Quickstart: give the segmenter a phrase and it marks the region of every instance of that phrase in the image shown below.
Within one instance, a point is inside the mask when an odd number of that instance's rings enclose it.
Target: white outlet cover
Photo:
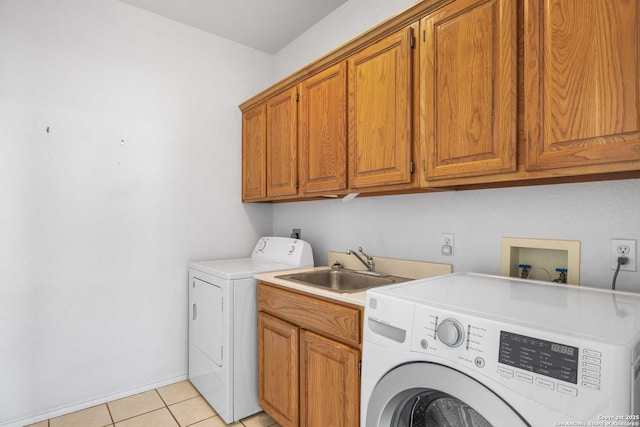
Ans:
[[[620,271],[636,271],[637,267],[636,268],[637,261],[636,240],[622,239],[611,239],[611,269],[614,270],[617,268],[617,260],[620,255],[617,250],[618,246],[625,245],[629,247],[630,251],[628,255],[626,255],[629,259],[628,263],[620,267]]]
[[[452,233],[442,233],[441,236],[441,244],[442,246],[446,245],[450,246],[454,246],[454,234]]]

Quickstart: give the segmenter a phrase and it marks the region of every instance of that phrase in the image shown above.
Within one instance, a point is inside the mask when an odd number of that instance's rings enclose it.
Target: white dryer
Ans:
[[[311,246],[303,240],[278,237],[261,237],[257,243],[250,258],[194,262],[189,264],[189,379],[227,424],[261,411],[258,401],[257,376],[257,320],[256,281],[252,276],[257,273],[308,267],[314,266]]]
[[[464,426],[497,427],[583,425],[640,425],[640,388],[638,378],[640,371],[640,295],[566,285],[465,273],[459,273],[367,290],[364,325],[361,404],[361,427]]]

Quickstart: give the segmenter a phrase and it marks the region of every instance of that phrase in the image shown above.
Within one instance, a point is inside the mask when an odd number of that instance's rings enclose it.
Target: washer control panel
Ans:
[[[525,396],[565,412],[573,407],[597,407],[605,397],[616,391],[620,384],[630,380],[623,377],[614,378],[620,370],[611,368],[622,363],[631,366],[630,353],[619,347],[561,335],[547,331],[541,331],[522,326],[416,305],[414,313],[413,334],[410,351],[432,355],[428,360],[450,366],[472,375],[482,381],[498,383]]]

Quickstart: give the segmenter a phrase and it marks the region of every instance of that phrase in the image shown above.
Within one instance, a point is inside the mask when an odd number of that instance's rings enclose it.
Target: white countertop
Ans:
[[[271,272],[255,274],[253,277],[259,280],[275,284],[292,289],[323,297],[364,307],[365,303],[365,291],[354,293],[340,293],[324,289],[287,280],[276,278],[278,276],[295,273],[319,270],[323,270],[330,269],[329,265],[324,267],[306,268],[302,269]]]

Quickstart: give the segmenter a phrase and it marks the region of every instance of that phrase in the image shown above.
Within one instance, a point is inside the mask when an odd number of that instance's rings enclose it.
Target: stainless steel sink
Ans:
[[[275,277],[282,279],[318,287],[329,290],[342,293],[350,293],[361,292],[367,289],[380,286],[410,281],[411,279],[396,276],[380,275],[364,271],[360,272],[352,270],[328,270],[320,270],[282,275]]]

